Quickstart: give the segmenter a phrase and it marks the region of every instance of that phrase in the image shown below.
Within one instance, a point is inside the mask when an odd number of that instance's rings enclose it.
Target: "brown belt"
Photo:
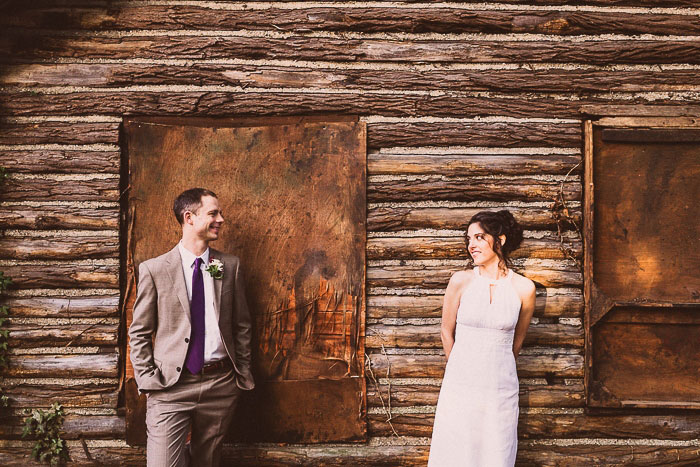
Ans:
[[[224,369],[228,369],[232,368],[232,364],[229,358],[224,359],[209,363],[204,365],[201,372],[203,374],[210,373]]]

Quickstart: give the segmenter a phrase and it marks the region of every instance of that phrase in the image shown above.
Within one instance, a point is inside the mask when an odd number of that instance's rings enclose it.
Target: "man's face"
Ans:
[[[186,222],[190,223],[196,236],[202,240],[211,241],[218,239],[220,230],[224,221],[217,198],[210,196],[204,196],[201,198],[202,206],[194,212],[188,211],[189,216],[186,215]]]

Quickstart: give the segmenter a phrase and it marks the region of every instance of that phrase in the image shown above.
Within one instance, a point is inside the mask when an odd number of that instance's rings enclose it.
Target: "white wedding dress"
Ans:
[[[513,467],[516,458],[519,387],[512,347],[514,331],[522,304],[512,284],[513,271],[509,271],[505,278],[495,281],[479,275],[479,268],[475,266],[473,279],[461,296],[458,310],[454,344],[447,364],[436,411],[428,466],[433,467],[459,466],[464,467]]]

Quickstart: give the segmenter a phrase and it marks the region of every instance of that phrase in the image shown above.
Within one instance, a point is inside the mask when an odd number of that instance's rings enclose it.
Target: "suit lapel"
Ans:
[[[220,306],[222,291],[222,286],[223,278],[221,279],[214,279],[214,308],[217,321],[218,323],[220,316]],[[220,252],[210,247],[210,259],[217,259],[223,263],[223,258]]]
[[[173,289],[179,300],[187,318],[191,323],[190,305],[185,280],[184,273],[182,267],[182,259],[177,246],[166,256],[166,270],[173,284]]]

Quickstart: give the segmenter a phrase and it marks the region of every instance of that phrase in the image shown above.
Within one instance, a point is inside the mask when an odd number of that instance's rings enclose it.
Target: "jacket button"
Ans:
[[[189,338],[186,338],[184,339],[185,343],[189,343]]]
[[[177,372],[181,372],[181,367],[177,367],[176,370]]]

